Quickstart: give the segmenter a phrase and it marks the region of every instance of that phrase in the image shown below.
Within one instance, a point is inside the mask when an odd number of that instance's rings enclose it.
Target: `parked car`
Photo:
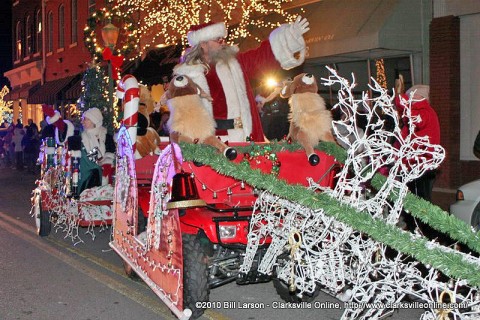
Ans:
[[[450,213],[460,219],[464,221],[474,227],[478,230],[480,230],[480,178],[464,185],[458,188],[456,195],[456,202],[450,206]]]

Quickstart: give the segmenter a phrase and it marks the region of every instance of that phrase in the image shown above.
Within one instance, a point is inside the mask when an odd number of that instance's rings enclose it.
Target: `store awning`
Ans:
[[[422,31],[426,31],[423,25],[427,20],[427,13],[423,11],[421,1],[391,0],[370,0],[366,1],[350,0],[322,0],[305,5],[301,8],[288,9],[288,12],[300,15],[308,19],[310,29],[304,36],[308,49],[307,63],[312,62],[323,64],[400,56],[407,56],[412,53],[422,52]],[[259,44],[254,42],[252,37],[239,42],[242,49],[255,47]],[[254,30],[254,35],[261,39],[267,39],[271,30]],[[279,16],[272,15],[264,18],[266,22],[279,21]]]
[[[75,81],[74,81],[72,85],[65,93],[65,100],[73,102],[76,102],[80,96],[82,92],[82,78],[80,77]]]
[[[305,36],[305,40],[309,48],[309,59],[317,59],[323,63],[364,60],[400,56],[404,56],[422,51],[422,10],[422,1],[383,0],[371,0],[367,1],[347,0],[338,1],[332,0],[326,0],[306,6],[307,17],[310,23],[310,30]]]
[[[19,87],[12,89],[4,98],[5,101],[12,101],[22,99],[26,99],[38,89],[40,85],[40,81],[36,81],[36,82],[29,84],[25,84]]]
[[[81,75],[77,74],[77,75],[67,77],[47,82],[40,87],[40,88],[27,98],[27,102],[30,104],[56,104],[57,102],[66,100],[65,97],[65,92],[71,87],[74,82]]]

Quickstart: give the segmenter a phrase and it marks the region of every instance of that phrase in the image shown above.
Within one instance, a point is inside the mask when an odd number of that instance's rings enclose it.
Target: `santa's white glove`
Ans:
[[[298,16],[295,22],[288,24],[284,24],[272,31],[269,38],[272,49],[276,59],[279,61],[282,68],[288,70],[298,66],[304,62],[306,49],[306,45],[303,34],[310,30],[308,21],[304,18]]]
[[[302,35],[310,30],[309,25],[309,23],[306,18],[303,18],[299,15],[294,23],[290,24],[290,31],[293,36],[298,39],[299,38],[304,36]]]

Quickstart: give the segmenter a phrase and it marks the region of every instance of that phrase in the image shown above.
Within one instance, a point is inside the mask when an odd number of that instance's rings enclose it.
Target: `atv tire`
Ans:
[[[314,292],[310,294],[305,294],[301,297],[297,296],[297,291],[292,292],[289,288],[289,285],[277,277],[277,271],[284,266],[290,264],[290,257],[288,253],[282,253],[277,259],[277,265],[275,269],[275,275],[272,280],[275,289],[280,298],[286,302],[298,303],[305,302],[311,302],[319,295],[320,289],[318,284],[317,284]]]
[[[42,210],[42,202],[40,198],[39,203],[39,212],[36,218],[37,234],[42,237],[48,236],[50,234],[51,230],[50,212]]]
[[[199,238],[195,235],[187,234],[182,234],[183,248],[183,281],[184,285],[183,294],[184,301],[183,305],[184,309],[188,308],[192,311],[192,315],[191,319],[197,319],[204,313],[205,309],[196,307],[196,302],[205,302],[209,301],[208,273],[207,258]]]

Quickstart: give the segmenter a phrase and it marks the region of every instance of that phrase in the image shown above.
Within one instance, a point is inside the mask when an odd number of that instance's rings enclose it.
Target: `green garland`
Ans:
[[[473,251],[480,253],[480,234],[472,230],[471,226],[446,212],[437,206],[425,200],[418,197],[410,192],[408,192],[403,204],[405,211],[414,217],[419,219],[434,229],[449,235],[453,239],[468,246]],[[334,143],[320,143],[316,148],[335,157],[340,163],[344,163],[347,156],[346,151]],[[386,176],[376,173],[371,181],[373,187],[378,191],[386,182]],[[390,200],[395,201],[398,196],[395,192],[389,195]]]
[[[257,188],[265,190],[290,201],[295,202],[315,210],[322,209],[327,214],[380,242],[385,244],[398,251],[411,256],[426,265],[430,265],[450,277],[467,280],[470,285],[480,286],[480,265],[465,260],[461,254],[456,252],[447,252],[439,248],[429,248],[427,238],[415,236],[381,220],[373,219],[369,213],[357,211],[353,208],[338,201],[323,193],[316,193],[298,185],[291,185],[271,175],[265,174],[257,170],[252,170],[246,161],[236,164],[221,156],[211,147],[188,144],[181,144],[183,156],[187,161],[195,160],[210,166],[219,173],[243,181]],[[432,225],[437,229],[448,233],[459,241],[467,244],[472,248],[480,248],[480,243],[477,235],[464,223],[448,215],[440,209],[431,210],[436,207],[409,194],[406,199],[404,208],[424,222],[434,224],[442,221],[437,225]],[[331,143],[322,143],[317,147],[342,162],[346,159],[346,151]],[[283,150],[297,151],[301,146],[295,144],[272,144],[272,151],[277,152]],[[381,186],[381,176],[376,175],[373,183],[375,188]],[[252,146],[236,148],[240,152],[248,152]],[[460,230],[453,232],[452,228],[460,228]],[[429,217],[425,218],[424,212],[428,212]],[[419,209],[421,213],[414,211]],[[459,234],[465,232],[464,236]]]
[[[99,46],[98,41],[96,41],[96,30],[100,23],[104,23],[109,20],[117,21],[122,23],[122,27],[120,29],[120,35],[124,35],[126,37],[126,41],[122,48],[123,49],[115,49],[113,53],[115,56],[120,54],[126,57],[137,47],[138,42],[138,38],[135,31],[135,24],[133,19],[121,12],[120,8],[114,8],[110,9],[106,8],[101,9],[96,11],[89,16],[87,20],[87,24],[84,30],[84,44],[92,56],[97,60],[102,60],[102,50],[103,46]]]

